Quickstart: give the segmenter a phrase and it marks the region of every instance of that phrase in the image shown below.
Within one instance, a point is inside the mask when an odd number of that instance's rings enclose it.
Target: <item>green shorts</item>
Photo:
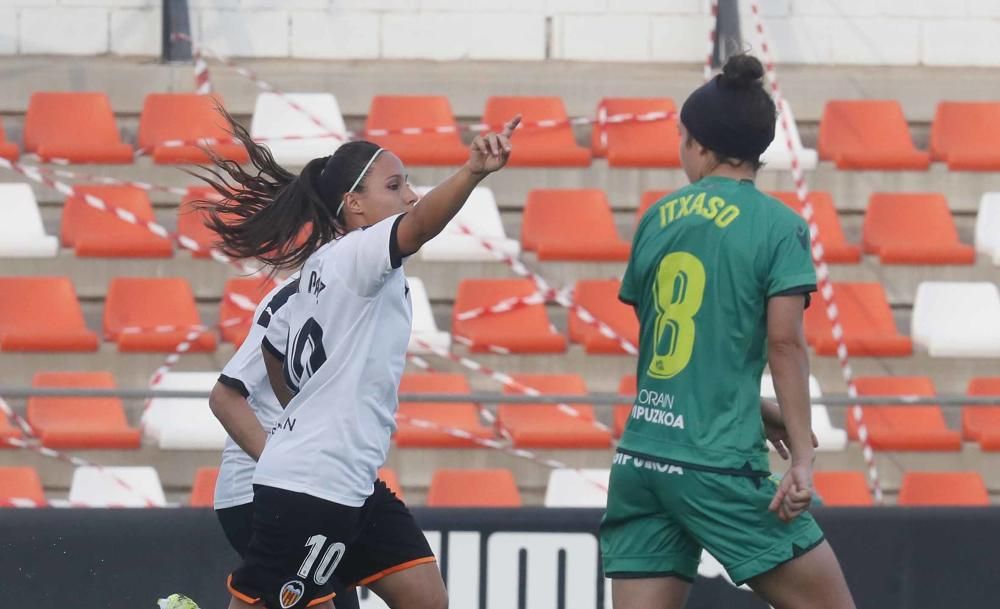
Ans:
[[[601,524],[600,534],[604,571],[608,578],[633,578],[671,576],[694,581],[703,548],[724,566],[732,580],[738,585],[818,546],[823,540],[823,533],[809,512],[786,524],[767,508],[777,488],[771,478],[730,475],[664,464],[616,453],[611,473],[607,510]]]

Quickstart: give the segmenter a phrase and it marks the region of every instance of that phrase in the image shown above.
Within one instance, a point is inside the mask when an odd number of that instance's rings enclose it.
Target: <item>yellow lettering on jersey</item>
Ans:
[[[699,193],[694,200],[690,205],[688,209],[688,213],[693,214],[697,213],[704,216],[704,204],[706,196],[705,193]]]
[[[740,215],[740,211],[735,205],[728,205],[719,213],[714,222],[720,228],[725,228],[735,220]]]
[[[694,196],[695,195],[688,195],[680,197],[680,212],[679,217],[687,216],[690,212],[689,211],[688,206]]]
[[[706,219],[711,220],[717,216],[720,210],[726,206],[726,201],[720,197],[714,196],[709,199],[707,207],[703,210],[702,214]]]
[[[665,228],[675,220],[694,214],[698,215],[708,220],[714,220],[714,224],[720,228],[725,228],[734,221],[740,213],[739,208],[726,202],[723,198],[716,196],[708,198],[706,193],[702,192],[673,199],[663,203],[659,206],[660,227]]]

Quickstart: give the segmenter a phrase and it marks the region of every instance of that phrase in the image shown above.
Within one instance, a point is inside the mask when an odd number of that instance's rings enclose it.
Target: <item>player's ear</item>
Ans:
[[[354,192],[344,194],[344,208],[349,213],[359,214],[362,213],[362,209],[359,196]]]

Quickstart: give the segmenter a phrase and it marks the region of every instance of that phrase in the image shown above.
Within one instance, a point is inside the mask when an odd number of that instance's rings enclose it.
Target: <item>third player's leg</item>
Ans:
[[[448,609],[448,598],[444,583],[436,563],[430,562],[393,573],[369,584],[369,588],[387,603],[391,609]]]
[[[612,579],[612,596],[614,609],[682,609],[686,601],[692,584],[682,579],[674,577],[658,577],[656,578],[626,579]]]
[[[838,561],[829,543],[825,541],[812,550],[765,573],[754,578],[747,582],[755,591],[777,609],[855,609],[855,605]]]

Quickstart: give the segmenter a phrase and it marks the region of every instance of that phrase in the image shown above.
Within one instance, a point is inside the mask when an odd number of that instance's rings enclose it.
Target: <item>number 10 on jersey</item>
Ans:
[[[702,304],[706,281],[704,265],[698,258],[688,252],[674,252],[665,256],[658,266],[653,289],[653,297],[657,313],[654,338],[654,353],[646,374],[652,377],[662,379],[672,378],[684,370],[689,363],[692,355],[696,331],[694,319]]]

